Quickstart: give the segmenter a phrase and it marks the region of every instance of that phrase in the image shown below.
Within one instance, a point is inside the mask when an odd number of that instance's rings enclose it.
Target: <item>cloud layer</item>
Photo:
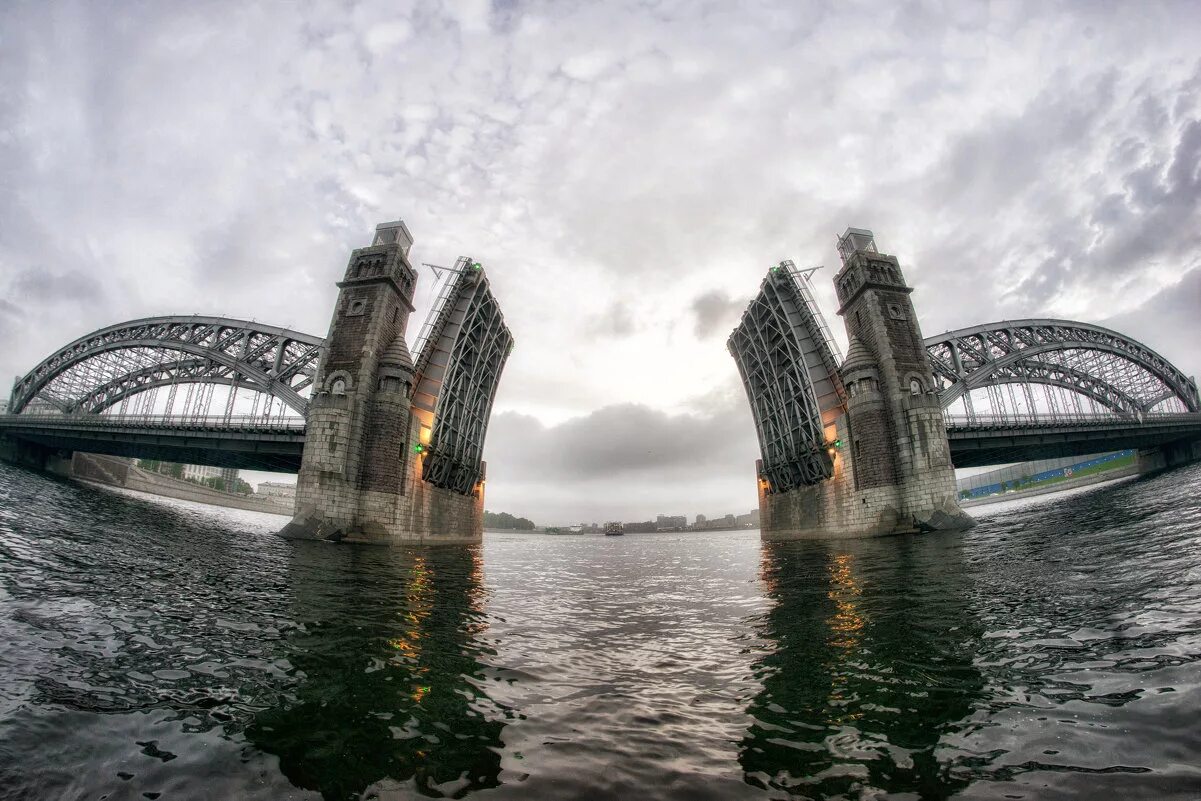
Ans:
[[[1113,322],[1198,374],[1196,303],[1201,263],[1201,76],[1195,44],[1201,11],[1194,3],[831,4],[784,2],[562,2],[311,3],[290,11],[244,4],[8,3],[0,11],[0,370],[13,377],[73,337],[114,321],[158,313],[221,313],[323,333],[347,253],[382,220],[403,217],[416,237],[415,260],[445,264],[466,253],[484,261],[517,339],[488,447],[490,506],[537,518],[743,511],[753,505],[754,434],[723,339],[770,264],[789,257],[804,265],[835,264],[834,236],[849,224],[872,227],[882,249],[901,258],[927,333],[991,320],[1044,315]],[[834,308],[828,270],[815,276],[825,309]]]

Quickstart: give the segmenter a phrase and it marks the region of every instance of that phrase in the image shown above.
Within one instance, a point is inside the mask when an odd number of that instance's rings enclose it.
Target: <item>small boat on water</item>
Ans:
[[[604,529],[605,536],[620,536],[624,534],[623,526],[621,522],[607,522]]]

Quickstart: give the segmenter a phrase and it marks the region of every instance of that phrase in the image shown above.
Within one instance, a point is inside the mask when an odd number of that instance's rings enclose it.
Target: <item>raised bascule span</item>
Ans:
[[[752,404],[762,455],[761,474],[782,491],[813,484],[831,477],[833,465],[824,443],[834,439],[836,422],[845,410],[846,395],[838,370],[841,358],[817,307],[810,285],[811,270],[799,271],[790,260],[773,266],[744,314],[742,323],[730,337],[729,348],[737,363]]]
[[[1024,320],[978,326],[924,339],[898,259],[878,252],[871,231],[851,228],[837,242],[843,266],[834,279],[849,344],[846,360],[839,360],[809,286],[810,274],[785,261],[771,268],[728,342],[750,402],[761,451],[757,469],[762,536],[769,539],[851,537],[969,527],[973,521],[958,506],[953,468],[1138,447],[1144,467],[1157,468],[1201,457],[1201,410],[1195,381],[1145,345],[1103,327],[1063,320]]]
[[[252,322],[219,317],[158,317],[106,327],[59,349],[14,384],[8,414],[0,415],[0,456],[35,466],[64,469],[73,451],[299,473],[295,518],[281,533],[289,537],[389,543],[478,541],[482,535],[484,479],[483,446],[496,390],[513,341],[481,263],[465,257],[445,272],[443,287],[419,338],[418,358],[413,360],[404,337],[418,275],[407,259],[413,238],[402,221],[378,225],[372,245],[353,251],[342,280],[328,335],[323,338]]]

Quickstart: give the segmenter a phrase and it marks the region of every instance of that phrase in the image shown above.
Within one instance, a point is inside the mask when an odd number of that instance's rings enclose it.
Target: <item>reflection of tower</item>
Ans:
[[[941,737],[954,733],[971,711],[984,683],[973,663],[978,628],[972,616],[960,543],[947,534],[921,537],[845,541],[839,546],[811,543],[764,543],[761,575],[766,593],[775,603],[757,633],[771,645],[754,668],[763,685],[746,710],[754,721],[742,740],[739,759],[748,784],[793,793],[801,786],[806,797],[858,797],[866,788],[925,797],[946,797],[964,782],[950,778],[936,756]]]
[[[895,257],[878,253],[870,230],[850,228],[838,241],[843,267],[834,279],[851,348],[840,372],[849,394],[848,425],[856,491],[895,485],[900,522],[924,529],[963,528],[974,523],[958,506],[953,466],[935,382],[908,287]]]
[[[254,747],[278,757],[281,770],[295,786],[320,792],[324,798],[374,798],[372,788],[404,786],[407,795],[439,797],[462,794],[499,785],[501,734],[507,712],[485,695],[477,634],[483,630],[481,555],[478,546],[424,550],[330,549],[319,544],[296,543],[288,585],[296,599],[289,615],[305,625],[286,640],[283,656],[292,664],[298,683],[287,696],[259,714],[245,732]]]

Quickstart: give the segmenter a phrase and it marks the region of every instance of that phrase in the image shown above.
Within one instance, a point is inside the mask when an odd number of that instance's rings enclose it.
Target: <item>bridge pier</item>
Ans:
[[[1137,456],[1137,466],[1140,474],[1150,473],[1171,468],[1195,461],[1201,461],[1201,440],[1189,441],[1185,439],[1164,444],[1153,448],[1139,449]]]
[[[280,532],[284,537],[384,544],[478,542],[483,534],[482,428],[475,429],[476,438],[465,445],[458,429],[437,422],[440,415],[458,424],[471,414],[480,414],[485,426],[496,381],[512,340],[499,315],[480,317],[478,308],[439,307],[419,365],[412,358],[404,337],[417,276],[407,259],[412,237],[402,222],[379,225],[373,245],[352,252],[315,378],[306,418],[307,429],[293,521]],[[449,303],[462,298],[492,302],[480,265],[462,259],[442,299]],[[504,351],[495,372],[483,377],[469,372],[488,362],[488,349],[503,340]],[[440,392],[424,393],[422,381],[453,374],[462,380]],[[451,480],[432,475],[427,461],[436,456],[453,465]]]
[[[66,477],[71,476],[72,452],[45,446],[24,440],[0,434],[0,460],[13,464]]]
[[[959,506],[949,445],[936,385],[910,295],[896,258],[876,252],[870,232],[850,228],[838,244],[845,264],[834,279],[850,344],[844,364],[836,367],[810,295],[797,277],[786,279],[774,268],[752,308],[730,340],[750,397],[765,458],[758,463],[761,534],[764,539],[862,537],[971,527],[975,522]],[[811,406],[807,432],[802,406]]]

